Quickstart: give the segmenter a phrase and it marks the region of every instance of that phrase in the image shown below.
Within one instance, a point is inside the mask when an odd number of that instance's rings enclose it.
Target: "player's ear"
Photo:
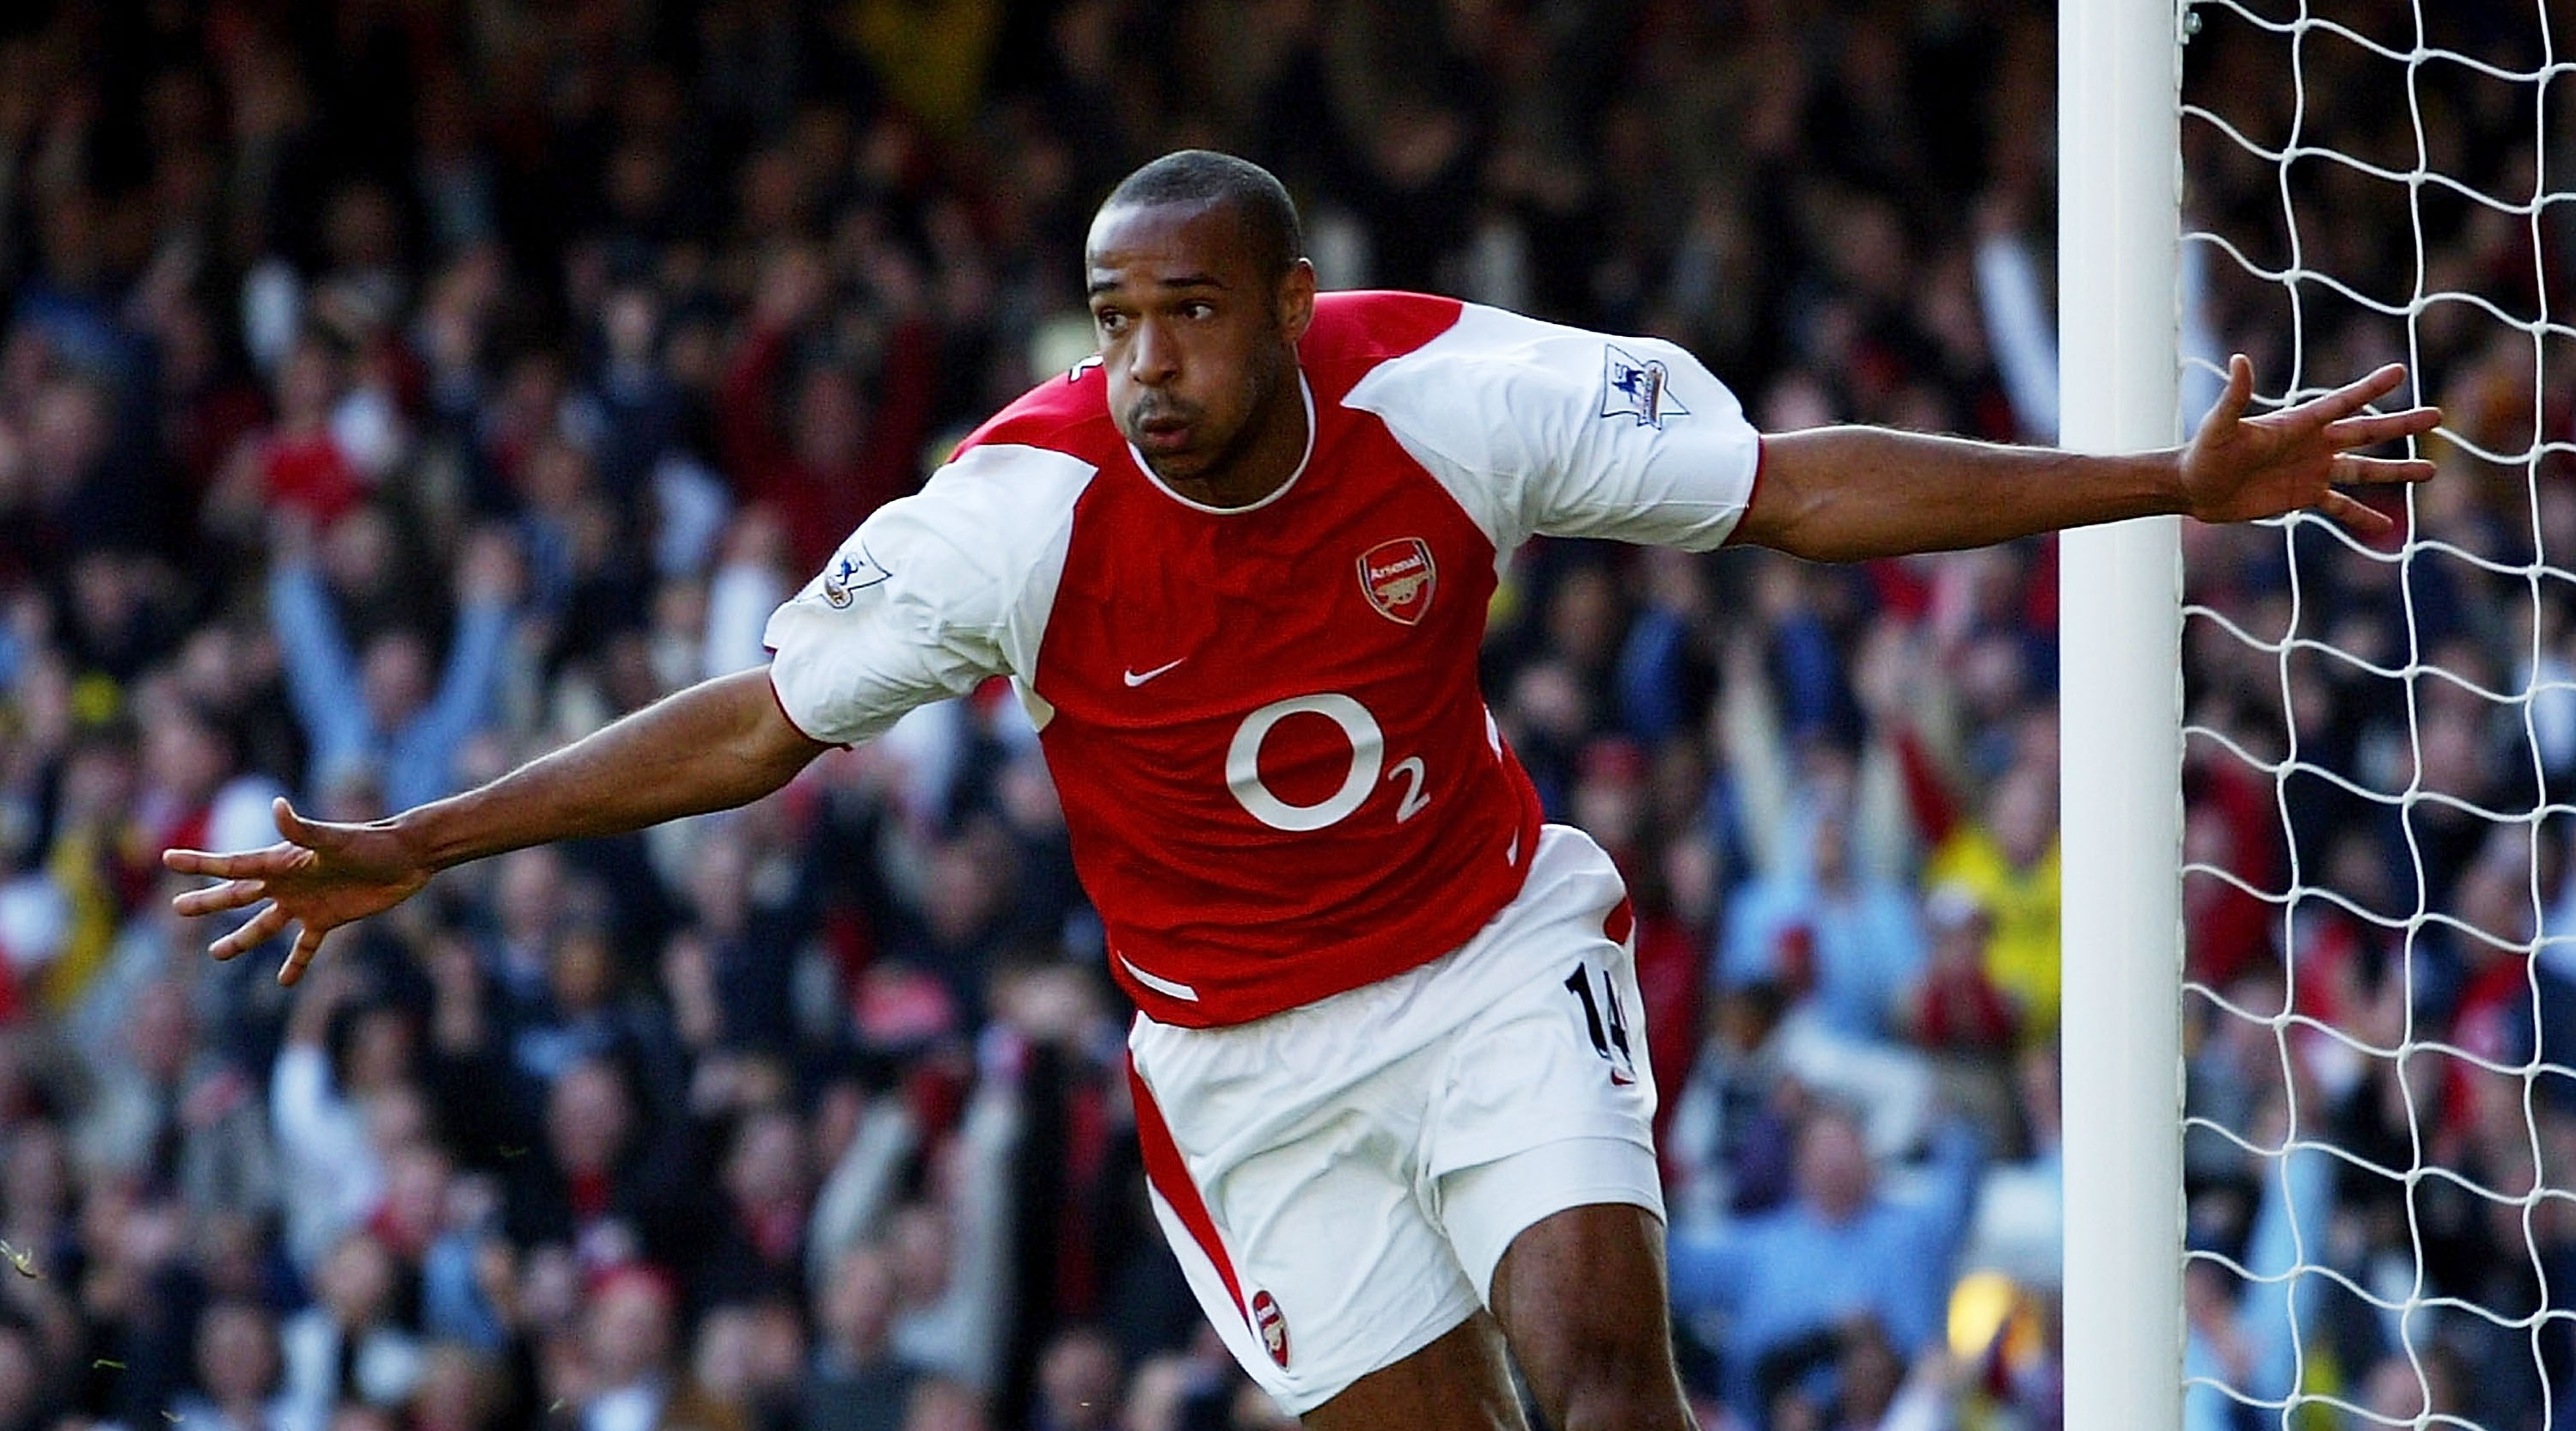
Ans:
[[[1312,265],[1305,257],[1299,257],[1291,261],[1276,288],[1276,317],[1286,341],[1292,345],[1300,340],[1311,323],[1317,287],[1316,275]]]

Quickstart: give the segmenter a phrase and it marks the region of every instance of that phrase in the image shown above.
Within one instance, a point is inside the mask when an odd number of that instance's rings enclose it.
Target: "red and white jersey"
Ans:
[[[1295,476],[1257,505],[1219,510],[1186,500],[1157,481],[1114,427],[1096,363],[1041,385],[980,428],[919,494],[881,507],[842,545],[827,570],[771,616],[772,678],[787,716],[817,740],[855,744],[915,706],[1008,674],[1035,721],[1065,811],[1078,870],[1106,925],[1114,974],[1144,1012],[1160,1022],[1203,1027],[1258,1019],[1428,962],[1467,940],[1517,894],[1538,841],[1539,802],[1481,699],[1476,661],[1501,560],[1534,533],[1709,547],[1722,543],[1751,497],[1760,447],[1734,396],[1682,349],[1655,339],[1605,337],[1450,300],[1403,294],[1322,294],[1300,352],[1311,445]]]

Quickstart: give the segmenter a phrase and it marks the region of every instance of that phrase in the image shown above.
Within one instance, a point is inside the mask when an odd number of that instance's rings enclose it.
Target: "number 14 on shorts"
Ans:
[[[1563,983],[1580,1007],[1583,1029],[1596,1052],[1609,1066],[1611,1082],[1622,1087],[1636,1082],[1627,1021],[1616,983],[1606,969],[1597,971],[1588,962],[1578,962]]]

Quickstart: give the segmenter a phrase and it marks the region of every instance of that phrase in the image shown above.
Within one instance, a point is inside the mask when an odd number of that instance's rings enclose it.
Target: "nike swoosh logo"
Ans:
[[[1184,657],[1140,673],[1131,669],[1124,671],[1121,675],[1126,686],[1130,688],[1138,687],[1170,671],[1188,659]]]

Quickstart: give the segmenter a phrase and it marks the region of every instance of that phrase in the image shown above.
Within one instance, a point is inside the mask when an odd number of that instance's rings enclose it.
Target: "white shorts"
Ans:
[[[1200,1303],[1244,1369],[1291,1413],[1303,1415],[1369,1373],[1406,1357],[1474,1314],[1511,1239],[1542,1218],[1577,1205],[1632,1204],[1663,1216],[1650,1124],[1655,1104],[1621,882],[1609,858],[1581,831],[1547,826],[1522,893],[1466,944],[1423,967],[1249,1024],[1201,1030],[1137,1020],[1131,1034],[1139,1130],[1156,1212]]]

